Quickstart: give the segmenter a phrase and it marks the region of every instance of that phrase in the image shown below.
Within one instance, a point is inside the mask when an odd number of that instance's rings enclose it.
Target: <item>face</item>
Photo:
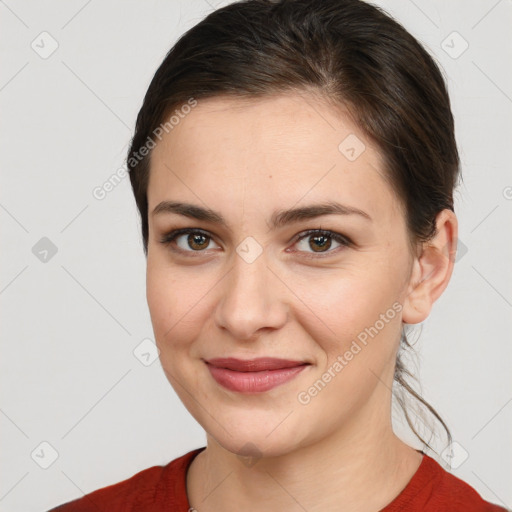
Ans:
[[[402,324],[401,306],[407,294],[412,263],[404,215],[396,195],[384,177],[379,152],[342,110],[336,111],[311,95],[289,95],[253,100],[218,98],[202,100],[153,149],[148,190],[149,232],[147,267],[147,299],[162,366],[177,395],[206,432],[225,448],[236,454],[249,445],[267,455],[285,454],[318,441],[357,422],[365,427],[390,413],[375,414],[375,406],[388,400]],[[226,388],[215,379],[206,360],[231,357],[244,360],[268,357],[308,363],[285,375],[293,377],[270,389],[252,388],[245,392]],[[215,213],[207,217],[165,206],[166,202],[182,203]],[[335,203],[342,205],[337,213],[310,207]],[[283,214],[299,208],[299,215]]]

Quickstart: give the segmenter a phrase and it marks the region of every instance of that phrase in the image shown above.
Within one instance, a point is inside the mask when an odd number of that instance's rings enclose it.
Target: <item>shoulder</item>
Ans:
[[[437,461],[425,454],[421,464],[416,473],[404,490],[391,505],[389,512],[396,510],[419,510],[427,512],[506,512],[505,508],[484,500],[473,487],[443,468]],[[393,507],[396,503],[397,508]]]
[[[496,504],[484,500],[476,490],[467,483],[441,467],[437,462],[433,463],[438,465],[441,476],[435,496],[437,497],[435,501],[440,503],[444,502],[449,503],[448,508],[452,511],[458,510],[470,512],[504,512],[506,509]]]
[[[98,489],[79,498],[53,508],[47,512],[121,512],[149,510],[158,511],[160,505],[164,511],[171,505],[175,504],[178,509],[186,498],[186,471],[194,456],[204,449],[203,447],[191,451],[173,460],[164,466],[154,466],[141,471],[126,480]]]

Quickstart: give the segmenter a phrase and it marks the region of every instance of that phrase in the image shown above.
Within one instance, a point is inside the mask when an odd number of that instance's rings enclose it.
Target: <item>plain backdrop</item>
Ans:
[[[149,364],[153,335],[145,297],[145,265],[137,212],[127,177],[99,201],[92,193],[122,167],[141,102],[154,72],[179,36],[222,3],[212,0],[6,1],[0,2],[2,64],[0,69],[1,147],[0,219],[2,227],[0,293],[2,324],[0,419],[2,446],[0,482],[0,511],[43,511],[104,486],[119,482],[150,466],[163,464],[205,443],[205,433],[179,401],[163,373],[158,359]],[[460,250],[451,283],[424,324],[416,346],[422,392],[447,422],[457,444],[451,456],[454,474],[469,483],[486,499],[512,508],[512,340],[512,246],[511,237],[512,203],[512,46],[510,38],[512,7],[511,0],[388,0],[376,2],[399,20],[432,53],[444,71],[451,96],[464,180],[456,193],[456,211],[460,224]]]

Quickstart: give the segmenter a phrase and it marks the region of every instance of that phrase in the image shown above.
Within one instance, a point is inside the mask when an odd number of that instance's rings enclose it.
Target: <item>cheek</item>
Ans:
[[[148,256],[146,279],[146,296],[157,344],[162,351],[161,346],[170,342],[173,338],[172,334],[176,327],[180,327],[178,321],[185,313],[184,309],[187,302],[187,289],[175,273],[156,257]]]
[[[308,308],[301,307],[302,317],[299,321],[315,344],[315,354],[318,366],[311,384],[317,387],[310,389],[313,395],[326,386],[321,398],[315,399],[315,407],[331,405],[342,414],[364,401],[378,382],[376,375],[382,376],[394,359],[402,327],[398,280],[389,271],[387,276],[383,276],[376,265],[368,266],[363,269],[345,269],[337,275],[318,275],[316,279],[304,279],[297,289],[297,296],[302,297]],[[303,388],[306,400],[310,397],[308,390]],[[344,406],[340,407],[339,398],[343,396]]]
[[[305,313],[309,310],[310,326],[316,325],[320,336],[314,339],[321,339],[327,335],[329,339],[345,340],[353,338],[366,328],[374,325],[381,315],[390,312],[385,320],[398,322],[400,319],[392,307],[400,296],[400,287],[395,283],[399,282],[391,273],[391,268],[385,276],[377,269],[372,271],[370,266],[360,268],[342,269],[339,273],[323,272],[313,276],[294,277],[295,284],[293,290],[300,302],[304,304],[303,309]]]
[[[385,382],[388,370],[394,361],[402,325],[401,318],[401,303],[397,300],[399,289],[384,278],[377,286],[373,276],[352,275],[346,275],[335,282],[329,279],[315,281],[315,292],[309,292],[309,304],[314,314],[304,312],[302,324],[318,347],[317,354],[318,367],[308,386],[301,389],[297,399],[300,404],[311,406],[307,410],[313,415],[316,410],[320,416],[325,409],[332,411],[332,425],[345,421],[352,411],[362,406],[368,399],[381,380]],[[322,285],[323,293],[318,292],[318,284]]]
[[[190,353],[193,342],[200,334],[201,322],[197,317],[200,310],[201,299],[204,295],[204,289],[196,279],[191,281],[183,272],[178,272],[165,263],[158,262],[148,257],[148,262],[146,278],[146,295],[156,343],[160,353],[160,360],[164,373],[177,394],[187,407],[191,407],[189,395],[183,389],[199,389],[199,378],[197,374],[197,367],[193,363]]]
[[[174,355],[182,349],[186,349],[199,334],[202,327],[208,316],[205,310],[208,299],[208,292],[215,284],[214,276],[206,270],[202,273],[197,267],[179,268],[167,264],[164,257],[155,256],[154,258],[148,257],[146,280],[146,296],[157,345],[165,359],[171,349]]]
[[[169,329],[172,324],[174,305],[176,301],[176,292],[177,286],[171,279],[169,274],[162,270],[161,266],[158,266],[150,256],[148,259],[146,277],[146,297],[155,334],[159,338],[160,333],[164,328]]]

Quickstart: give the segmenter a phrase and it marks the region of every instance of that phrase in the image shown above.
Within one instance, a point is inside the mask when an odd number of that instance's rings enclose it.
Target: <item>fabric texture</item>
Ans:
[[[145,511],[160,512],[188,512],[190,508],[186,491],[186,480],[187,470],[194,457],[207,447],[203,447],[191,451],[175,459],[166,465],[150,467],[121,482],[96,490],[82,497],[53,508],[49,512],[141,512]],[[502,512],[508,509],[483,500],[479,494],[469,485],[444,469],[430,456],[423,454],[422,462],[406,486],[396,498],[379,512],[493,512]]]

